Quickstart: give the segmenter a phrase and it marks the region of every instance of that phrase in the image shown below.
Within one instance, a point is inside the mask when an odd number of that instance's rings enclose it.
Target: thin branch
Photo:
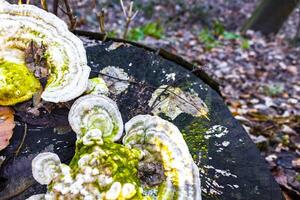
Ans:
[[[97,16],[100,27],[100,33],[104,34],[104,36],[103,41],[105,41],[107,37],[107,34],[105,28],[105,12],[103,8],[101,11],[101,12],[96,13],[96,17]]]
[[[121,8],[122,6],[123,13],[125,17],[126,19],[127,17],[127,16],[125,8],[122,0],[120,0]]]
[[[76,17],[75,17],[71,8],[68,0],[64,0],[65,7],[66,9],[66,13],[68,17],[70,22],[70,26],[69,28],[70,30],[74,30],[76,27],[77,22]]]
[[[24,143],[25,139],[27,135],[27,129],[28,131],[27,123],[25,123],[24,127],[24,131],[22,139],[16,151],[15,152],[15,156],[19,156],[18,155]]]
[[[99,75],[108,77],[116,80],[121,81],[128,82],[134,84],[140,84],[137,82],[126,79],[121,79],[117,77],[112,76],[104,73],[99,72],[99,71],[92,70],[90,71],[98,74],[99,74]]]
[[[60,12],[61,10],[63,14],[67,15],[67,11],[65,11],[59,4],[58,7],[60,10]]]
[[[130,24],[134,19],[137,16],[138,12],[137,10],[134,14],[133,11],[133,1],[131,1],[129,7],[127,12],[127,10],[124,5],[123,2],[123,0],[120,0],[120,2],[124,16],[126,20],[125,28],[123,36],[123,39],[126,39],[127,37],[130,25]]]
[[[159,105],[159,103],[163,101],[169,97],[166,94],[166,92],[170,93],[172,94],[186,103],[192,105],[197,111],[198,109],[197,105],[192,102],[187,101],[186,99],[177,94],[168,88],[172,87],[170,86],[175,87],[178,83],[182,82],[183,79],[187,77],[182,77],[174,81],[163,90],[155,99],[153,103],[149,108],[149,111],[147,112],[152,112],[155,107]],[[190,71],[192,72],[190,73],[194,73],[202,69],[198,68],[196,68]],[[166,95],[163,99],[160,99],[160,98],[162,95]],[[208,119],[209,119],[206,115],[205,117]]]
[[[172,85],[167,85],[167,87],[157,96],[152,104],[149,108],[149,112],[152,112],[150,111],[154,110],[155,107],[158,106],[160,102],[164,101],[167,97],[166,95],[164,99],[162,99],[159,103],[160,98],[163,94],[167,94],[166,93],[171,86]]]
[[[130,2],[129,10],[128,14],[131,15],[132,13],[133,5],[133,1]]]
[[[105,33],[106,32],[105,29],[105,13],[103,9],[101,11],[96,13],[97,19],[98,17],[99,27],[101,28],[99,28],[101,33]]]

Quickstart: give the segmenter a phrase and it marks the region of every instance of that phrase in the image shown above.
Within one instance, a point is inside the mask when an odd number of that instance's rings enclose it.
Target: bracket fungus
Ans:
[[[109,93],[109,90],[104,80],[100,77],[97,77],[89,79],[88,87],[86,92],[87,94],[102,95],[106,95],[106,97]]]
[[[46,61],[47,69],[49,73],[47,83],[41,96],[43,100],[56,103],[69,101],[81,95],[87,88],[90,69],[87,65],[86,53],[81,40],[68,30],[67,24],[54,15],[39,8],[32,5],[22,4],[24,5],[16,5],[10,4],[2,0],[0,2],[0,95],[0,105],[11,105],[31,99],[33,94],[39,90],[41,86],[37,79],[30,70],[26,68],[25,56],[26,50],[30,45],[33,42],[44,47],[45,51],[42,56]]]
[[[113,141],[117,141],[122,136],[123,130],[123,121],[121,115],[115,102],[109,98],[105,96],[101,95],[86,95],[76,100],[72,106],[70,110],[68,119],[70,124],[72,128],[77,134],[77,139],[81,138],[85,134],[93,129],[97,129],[101,131],[104,139],[107,139]]]
[[[60,160],[58,156],[56,154],[48,152],[44,152],[46,153],[41,153],[39,154],[33,159],[32,164],[32,169],[33,177],[41,184],[46,185],[50,183],[54,177],[58,166],[60,164]]]
[[[123,139],[123,144],[128,147],[140,149],[144,154],[143,160],[139,161],[142,163],[153,163],[154,161],[162,163],[165,179],[160,184],[158,190],[156,191],[151,188],[149,190],[158,194],[159,199],[187,199],[196,200],[201,199],[201,191],[198,167],[195,164],[190,154],[187,146],[178,128],[173,124],[157,116],[145,115],[139,115],[134,117],[125,124],[125,128],[126,134]]]
[[[123,123],[118,108],[114,102],[106,96],[88,95],[78,99],[72,106],[69,115],[69,120],[72,128],[77,134],[76,150],[74,156],[69,165],[61,164],[55,158],[52,154],[40,154],[33,160],[33,173],[38,182],[44,184],[48,184],[48,190],[43,199],[101,199],[112,200],[135,199],[139,200],[162,199],[201,200],[201,193],[199,173],[198,168],[195,164],[190,154],[187,146],[180,132],[176,126],[169,122],[158,117],[147,115],[138,115],[125,124],[126,134],[123,139],[123,144],[115,143],[122,135],[123,131]],[[43,166],[37,168],[38,160],[52,160],[57,161],[55,171],[55,176],[45,177],[42,170]],[[117,131],[114,131],[114,126],[118,127]],[[47,155],[52,159],[47,159]],[[44,182],[40,178],[44,177]],[[46,162],[40,162],[42,165]]]

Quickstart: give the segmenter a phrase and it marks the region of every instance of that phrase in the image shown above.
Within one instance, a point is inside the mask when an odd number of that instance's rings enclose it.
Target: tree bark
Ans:
[[[246,22],[240,31],[244,32],[247,30],[251,30],[258,31],[265,35],[274,34],[275,34],[279,31],[283,24],[287,19],[299,2],[299,0],[261,0],[261,2],[252,14],[252,15]]]

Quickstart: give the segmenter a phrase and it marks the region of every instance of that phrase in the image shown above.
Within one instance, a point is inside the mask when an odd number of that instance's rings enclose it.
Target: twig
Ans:
[[[46,11],[48,11],[47,0],[40,0],[41,4],[41,7]]]
[[[157,96],[152,104],[149,108],[148,112],[151,112],[158,104],[159,106],[159,103],[163,101],[168,97],[166,95],[164,99],[163,99],[159,102],[158,102],[160,98],[163,94],[167,94],[164,92],[168,91],[168,90],[171,86],[172,85],[167,85],[167,87]]]
[[[187,77],[182,77],[174,81],[169,85],[167,85],[167,86],[155,99],[153,103],[149,108],[149,112],[153,110],[158,104],[159,106],[159,103],[156,104],[156,103],[165,92],[169,92],[178,97],[181,99],[184,99],[179,95],[176,94],[171,90],[168,89],[172,86],[175,87],[177,83],[183,81],[181,80]],[[200,70],[201,69],[197,68],[190,71],[193,73]],[[160,102],[166,99],[167,97],[164,98],[164,99],[160,101]],[[194,105],[192,106],[196,108],[196,106]],[[189,103],[190,105],[190,102],[186,102]]]
[[[62,12],[63,14],[67,15],[67,13],[59,4],[58,7]]]
[[[138,11],[137,11],[133,13],[133,1],[130,2],[130,7],[129,5],[128,12],[123,3],[123,0],[120,0],[120,2],[123,12],[124,16],[126,20],[125,28],[123,36],[123,39],[126,39],[127,37],[130,24],[134,19],[138,13]]]
[[[104,34],[103,42],[104,40],[105,42],[107,35],[105,28],[105,12],[103,8],[101,11],[101,12],[96,13],[99,23],[100,27],[100,31],[103,35]]]
[[[76,17],[75,17],[71,8],[68,0],[64,0],[65,7],[66,9],[66,13],[68,17],[70,22],[70,26],[69,28],[70,30],[74,30],[76,27],[77,22]]]
[[[120,81],[128,82],[134,84],[140,84],[137,82],[125,79],[121,79],[117,77],[112,76],[104,73],[98,72],[100,71],[91,70],[91,72],[93,72],[103,76],[106,76],[113,79]]]
[[[15,152],[15,156],[19,156],[18,155],[24,143],[25,139],[27,135],[27,123],[25,123],[24,127],[24,131],[22,139],[16,151]]]
[[[102,9],[99,16],[100,30],[102,33],[106,33],[105,28],[105,13],[103,9]]]

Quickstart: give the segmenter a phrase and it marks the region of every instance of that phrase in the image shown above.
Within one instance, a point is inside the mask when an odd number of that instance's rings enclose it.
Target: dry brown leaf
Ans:
[[[0,151],[7,147],[9,143],[9,141],[12,136],[13,132],[13,128],[15,127],[14,116],[14,112],[11,108],[7,107],[0,107]]]

